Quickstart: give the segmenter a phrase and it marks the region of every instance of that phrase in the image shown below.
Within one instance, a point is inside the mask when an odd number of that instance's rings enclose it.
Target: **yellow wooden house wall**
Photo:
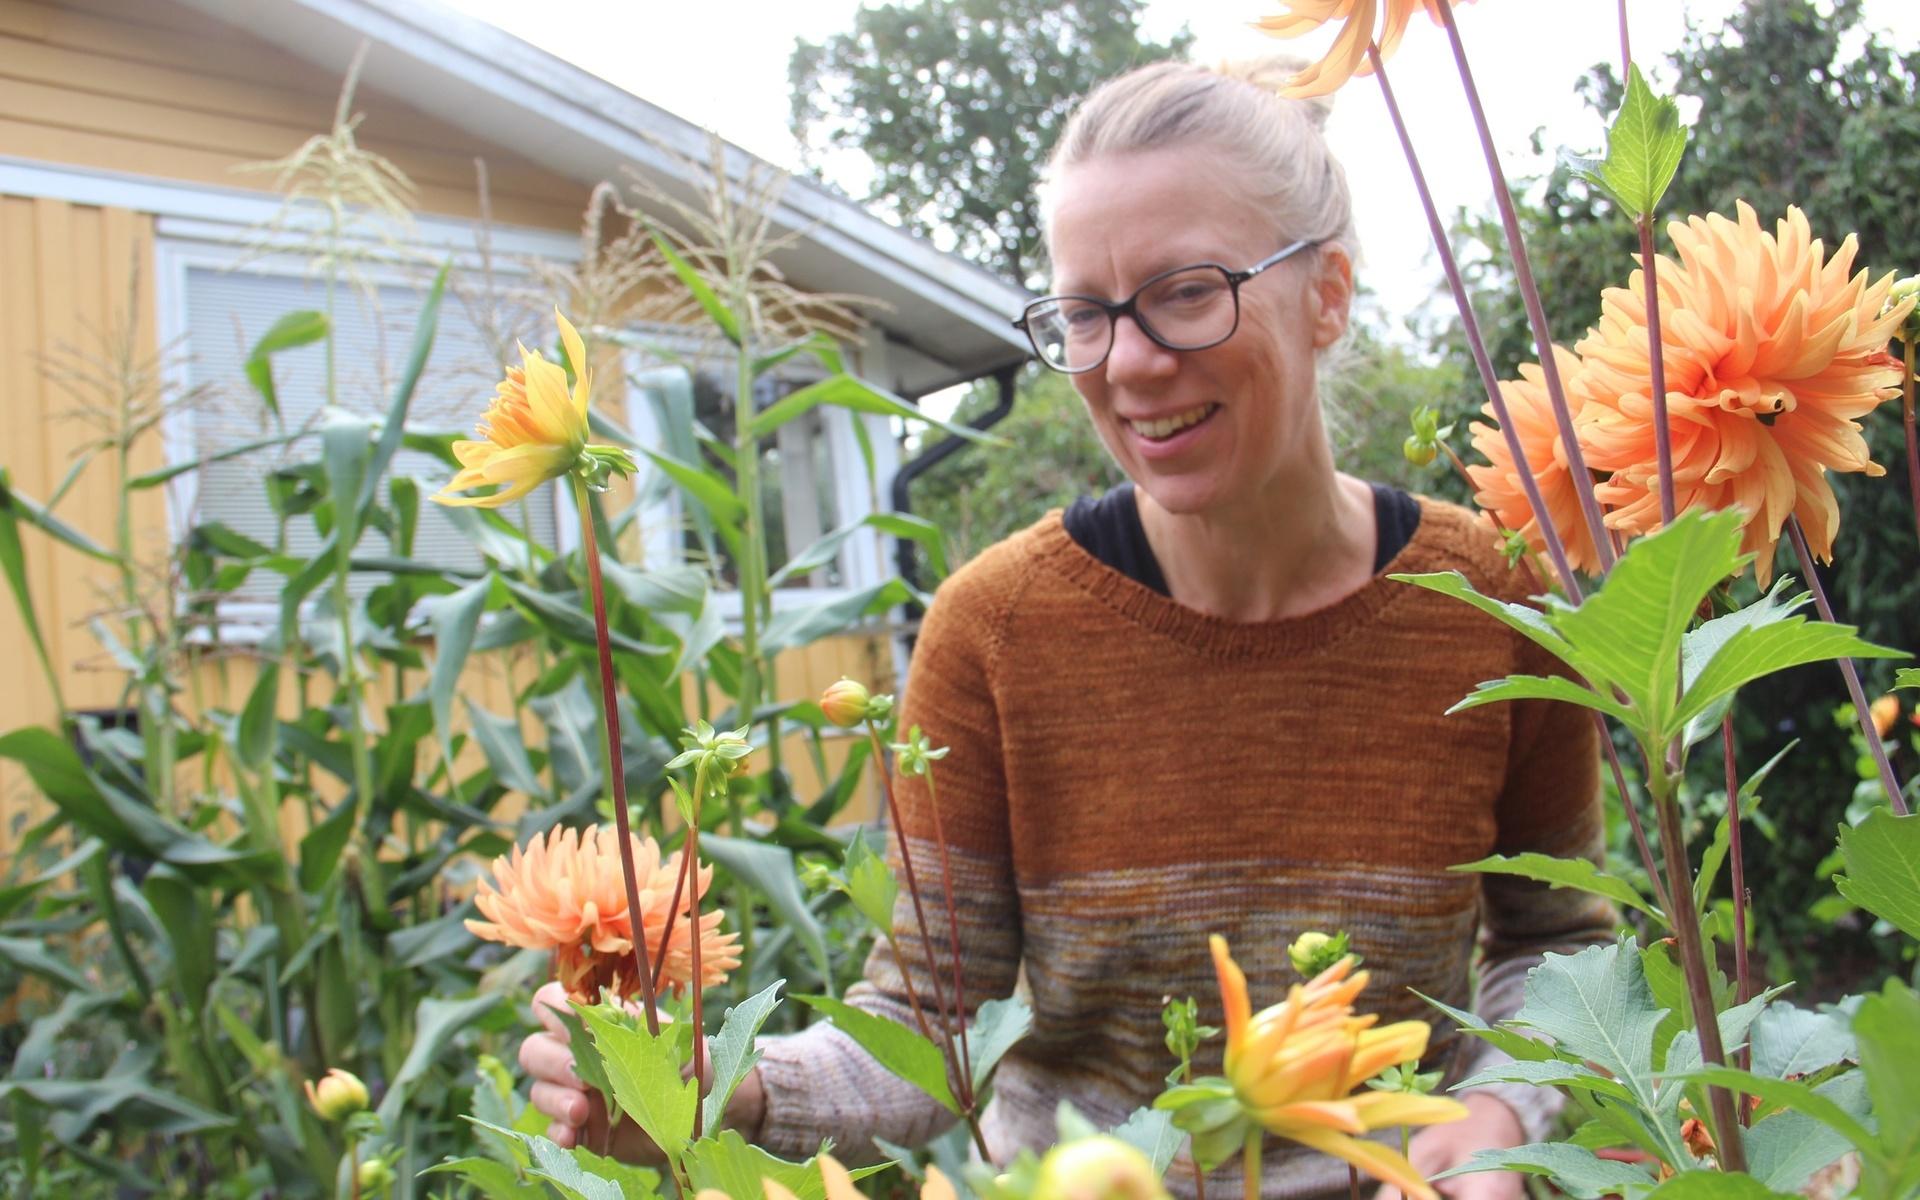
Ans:
[[[0,155],[222,186],[264,188],[265,178],[235,173],[239,165],[283,156],[331,123],[340,78],[171,0],[0,0]],[[143,355],[156,352],[154,219],[150,214],[39,197],[0,195],[0,461],[23,494],[44,499],[57,487],[89,431],[65,416],[75,404],[48,374],[48,364],[126,319],[129,285],[137,280],[133,317]],[[361,144],[388,157],[416,182],[422,212],[470,219],[479,213],[473,159],[486,158],[492,218],[503,223],[574,232],[588,189],[364,87],[354,107],[368,116],[358,133]],[[111,570],[28,529],[23,537],[35,605],[68,705],[77,708],[119,707],[123,682],[86,625],[111,602]],[[10,598],[0,602],[0,732],[53,721],[58,711]],[[809,697],[844,673],[884,683],[892,665],[884,637],[834,638],[788,654],[777,665],[781,696]],[[110,464],[97,460],[60,504],[59,517],[104,544],[112,539],[116,496]],[[211,648],[188,695],[214,707],[235,707],[252,683],[252,666],[243,649]],[[0,759],[0,867],[22,827],[46,813],[22,771]],[[461,691],[495,712],[511,711],[505,663],[493,656],[475,662]],[[158,561],[167,546],[166,514],[156,505],[139,509],[133,536],[143,555]],[[164,465],[157,434],[136,447],[134,473]],[[788,753],[803,796],[817,786],[801,754]],[[847,815],[865,818],[875,809],[869,793]],[[290,685],[284,698],[290,708],[299,698]]]

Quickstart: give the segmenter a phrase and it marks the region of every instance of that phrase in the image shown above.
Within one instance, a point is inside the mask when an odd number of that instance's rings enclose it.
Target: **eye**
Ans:
[[[1083,333],[1099,328],[1107,321],[1106,311],[1097,305],[1082,303],[1064,304],[1060,310],[1060,317],[1064,325],[1071,331],[1077,333]]]

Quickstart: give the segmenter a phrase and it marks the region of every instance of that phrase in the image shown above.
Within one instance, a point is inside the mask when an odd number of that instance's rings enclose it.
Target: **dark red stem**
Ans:
[[[692,1136],[697,1141],[703,1132],[700,1098],[705,1088],[704,1060],[703,987],[701,952],[701,931],[699,927],[699,889],[697,884],[688,888],[687,917],[690,925],[691,987],[692,1061],[694,1079],[696,1083],[696,1103],[694,1108]],[[690,875],[697,870],[697,853],[701,796],[696,797],[686,850],[686,861]]]
[[[1632,63],[1626,0],[1618,0],[1618,19],[1620,50],[1622,66],[1622,82],[1624,86]]]
[[[1879,776],[1893,810],[1897,815],[1907,815],[1908,811],[1899,782],[1888,759],[1883,741],[1874,725],[1857,668],[1851,657],[1837,659],[1855,707],[1857,720],[1876,764]],[[1797,515],[1788,515],[1786,527],[1820,616],[1824,621],[1833,622],[1835,618]]]
[[[1749,899],[1745,882],[1738,777],[1731,706],[1724,716],[1721,730],[1728,802],[1729,846],[1736,966],[1736,1003],[1745,1003],[1752,996],[1751,977],[1747,943],[1746,926]],[[1748,1064],[1748,1052],[1744,1047],[1740,1052],[1740,1066],[1744,1069]]]
[[[589,502],[584,483],[576,477],[574,481],[582,528],[582,552],[586,561],[596,634],[603,717],[624,887],[633,934],[632,940],[649,1033],[657,1037],[659,1031],[656,998],[643,923],[633,855],[631,821],[626,790],[615,680],[601,568]]]
[[[1614,556],[1590,474],[1575,433],[1544,308],[1532,270],[1518,218],[1450,4],[1444,3],[1437,6],[1450,41],[1462,85],[1472,114],[1509,245],[1517,285],[1521,293],[1535,340],[1542,373],[1582,512],[1603,571],[1611,569]]]
[[[662,985],[671,932],[676,922],[680,900],[686,885],[690,871],[695,869],[693,855],[689,852],[682,854],[682,861],[676,874],[676,882],[667,911],[666,925],[661,937],[653,968],[653,985],[656,995]]]
[[[1676,512],[1671,445],[1664,366],[1664,345],[1661,330],[1660,307],[1651,214],[1640,214],[1636,221],[1639,234],[1646,305],[1653,416],[1661,511],[1663,527],[1675,521]]]
[[[865,725],[873,748],[873,760],[879,772],[885,799],[901,857],[902,871],[918,923],[929,974],[934,987],[936,1006],[942,1025],[940,1041],[944,1048],[956,1096],[964,1107],[971,1107],[969,1080],[960,1073],[941,976],[934,958],[933,945],[913,867],[904,824],[887,768],[877,729],[870,719]],[[902,976],[923,1035],[930,1041],[935,1040],[918,1005],[905,956],[899,953],[896,939],[896,949]]]
[[[1664,883],[1664,879],[1645,834],[1644,827],[1634,799],[1628,788],[1618,756],[1604,719],[1600,713],[1589,710],[1605,756],[1611,768],[1616,787],[1657,903],[1671,922],[1673,918],[1671,901]]]
[[[930,765],[927,778],[929,808],[933,816],[935,839],[939,850],[943,875],[943,897],[948,921],[955,993],[955,1010],[958,1016],[960,1059],[962,1071],[970,1082],[972,1077],[967,1027],[968,1010],[964,999],[966,992],[954,895],[955,885]]]
[[[1582,594],[1557,529],[1553,525],[1504,400],[1468,292],[1451,249],[1451,245],[1396,100],[1378,48],[1370,43],[1368,50],[1370,63],[1409,167],[1429,228],[1433,243],[1456,302],[1466,341],[1530,506],[1556,574],[1569,600],[1578,604]]]

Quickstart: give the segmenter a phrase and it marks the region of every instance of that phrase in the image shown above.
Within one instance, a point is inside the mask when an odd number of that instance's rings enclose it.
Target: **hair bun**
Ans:
[[[1279,52],[1251,58],[1224,60],[1215,68],[1216,74],[1248,83],[1276,96],[1303,70],[1311,65],[1311,61],[1295,54]],[[1333,105],[1333,95],[1300,98],[1283,97],[1316,129],[1324,129]]]

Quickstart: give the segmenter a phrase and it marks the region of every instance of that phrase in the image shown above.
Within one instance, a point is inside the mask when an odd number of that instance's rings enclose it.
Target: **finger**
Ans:
[[[548,1031],[564,1042],[568,1036],[568,1030],[557,1014],[570,1011],[564,987],[556,981],[550,981],[535,992],[532,1003],[533,1014]]]
[[[586,1095],[580,1091],[545,1082],[535,1082],[529,1090],[529,1099],[535,1108],[555,1122],[578,1128],[585,1125],[590,1114],[590,1106]]]
[[[546,1135],[550,1140],[563,1149],[572,1149],[576,1146],[577,1131],[574,1126],[557,1122],[549,1125]]]
[[[572,1052],[567,1044],[549,1034],[533,1034],[522,1041],[519,1054],[520,1066],[533,1078],[557,1084],[577,1090],[583,1090],[585,1085],[577,1073]]]

